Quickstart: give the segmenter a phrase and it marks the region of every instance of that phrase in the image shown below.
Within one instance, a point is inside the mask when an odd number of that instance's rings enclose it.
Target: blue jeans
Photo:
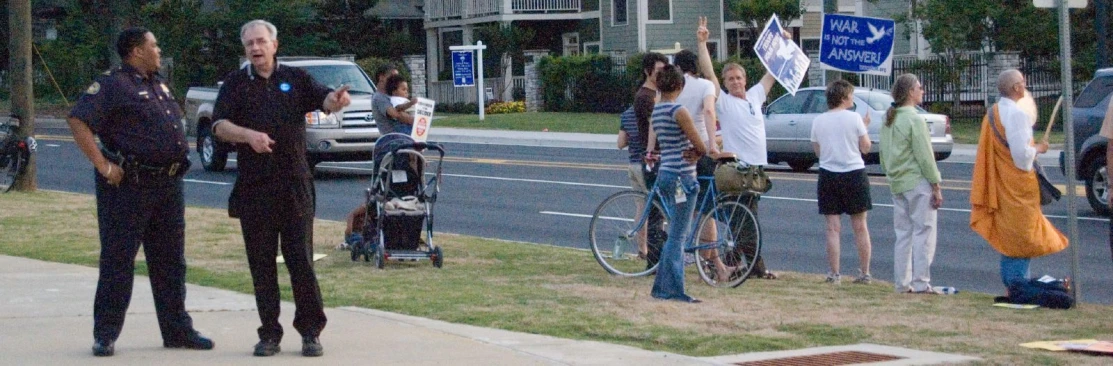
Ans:
[[[683,247],[689,240],[692,233],[689,227],[698,201],[699,186],[695,177],[690,175],[679,175],[673,172],[660,171],[655,182],[664,201],[671,211],[669,218],[668,238],[662,249],[660,260],[651,294],[655,298],[691,302],[693,298],[684,293],[684,270]],[[686,196],[685,202],[676,203],[676,192],[678,182],[681,186]]]
[[[1019,258],[1009,257],[1002,255],[1000,263],[1000,267],[1001,277],[1004,284],[1007,288],[1012,283],[1019,281],[1021,282],[1029,280],[1029,272],[1030,258]]]

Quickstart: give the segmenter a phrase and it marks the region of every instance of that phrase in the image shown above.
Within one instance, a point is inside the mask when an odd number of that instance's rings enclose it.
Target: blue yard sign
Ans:
[[[895,22],[888,19],[832,14],[824,14],[819,58],[822,68],[847,72],[889,76],[892,71],[892,56]]]
[[[473,51],[452,51],[452,59],[453,81],[455,87],[469,87],[475,85],[473,59]]]

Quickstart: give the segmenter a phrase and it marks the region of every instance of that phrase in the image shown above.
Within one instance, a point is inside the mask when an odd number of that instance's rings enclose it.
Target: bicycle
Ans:
[[[709,181],[708,190],[700,193],[696,212],[704,212],[707,205],[714,205],[712,210],[700,216],[696,227],[683,247],[685,253],[703,252],[695,255],[698,272],[704,282],[715,287],[737,287],[745,281],[752,270],[761,246],[760,226],[756,217],[743,201],[743,195],[717,193],[713,176],[697,176],[698,180]],[[589,225],[589,239],[594,257],[607,272],[619,276],[632,277],[648,275],[656,271],[657,263],[649,264],[637,251],[642,229],[646,230],[646,240],[650,240],[650,231],[667,232],[667,217],[671,216],[671,208],[664,205],[664,199],[655,185],[648,193],[634,190],[628,190],[615,193],[604,200],[595,211]],[[718,259],[734,270],[727,279],[718,279],[713,258],[705,258],[703,254],[713,249],[717,251]],[[713,242],[703,243],[696,242],[706,226],[716,224],[716,238]],[[648,227],[649,218],[654,210],[665,215],[659,228]],[[756,198],[758,193],[745,194],[751,200]],[[744,249],[746,243],[752,245],[753,251]],[[663,245],[665,239],[660,239],[658,245]]]
[[[18,131],[21,121],[17,116],[11,115],[7,122],[0,126],[0,193],[5,193],[10,190],[19,176],[26,172],[27,167],[31,154],[37,150],[36,140],[30,136],[23,137]]]

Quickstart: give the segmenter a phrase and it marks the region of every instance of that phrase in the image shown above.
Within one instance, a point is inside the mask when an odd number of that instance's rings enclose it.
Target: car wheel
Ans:
[[[941,161],[947,159],[950,155],[951,157],[951,152],[949,151],[947,152],[939,152],[935,153],[935,160],[937,161]]]
[[[220,172],[224,170],[226,165],[228,152],[222,150],[213,136],[209,128],[204,128],[199,133],[197,143],[197,148],[203,168],[208,171]]]
[[[1110,216],[1109,197],[1109,191],[1108,187],[1109,181],[1109,177],[1105,157],[1099,156],[1085,176],[1086,192],[1087,200],[1094,211],[1100,215],[1106,216]]]
[[[803,172],[809,170],[813,166],[815,162],[809,159],[803,160],[788,160],[787,163],[793,171],[799,172]]]

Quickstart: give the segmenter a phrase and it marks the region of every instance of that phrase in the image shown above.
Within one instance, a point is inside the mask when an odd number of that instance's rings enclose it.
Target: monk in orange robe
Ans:
[[[1010,283],[1028,280],[1029,259],[1058,252],[1067,247],[1068,239],[1049,222],[1042,212],[1040,204],[1040,192],[1033,164],[1037,154],[1047,152],[1047,142],[1033,143],[1032,132],[1035,117],[1024,112],[1016,103],[1024,95],[1026,84],[1023,75],[1013,68],[1000,74],[998,85],[1002,97],[983,120],[973,175],[971,198],[972,208],[970,226],[1002,255],[1001,264],[1002,281],[1007,288]]]

